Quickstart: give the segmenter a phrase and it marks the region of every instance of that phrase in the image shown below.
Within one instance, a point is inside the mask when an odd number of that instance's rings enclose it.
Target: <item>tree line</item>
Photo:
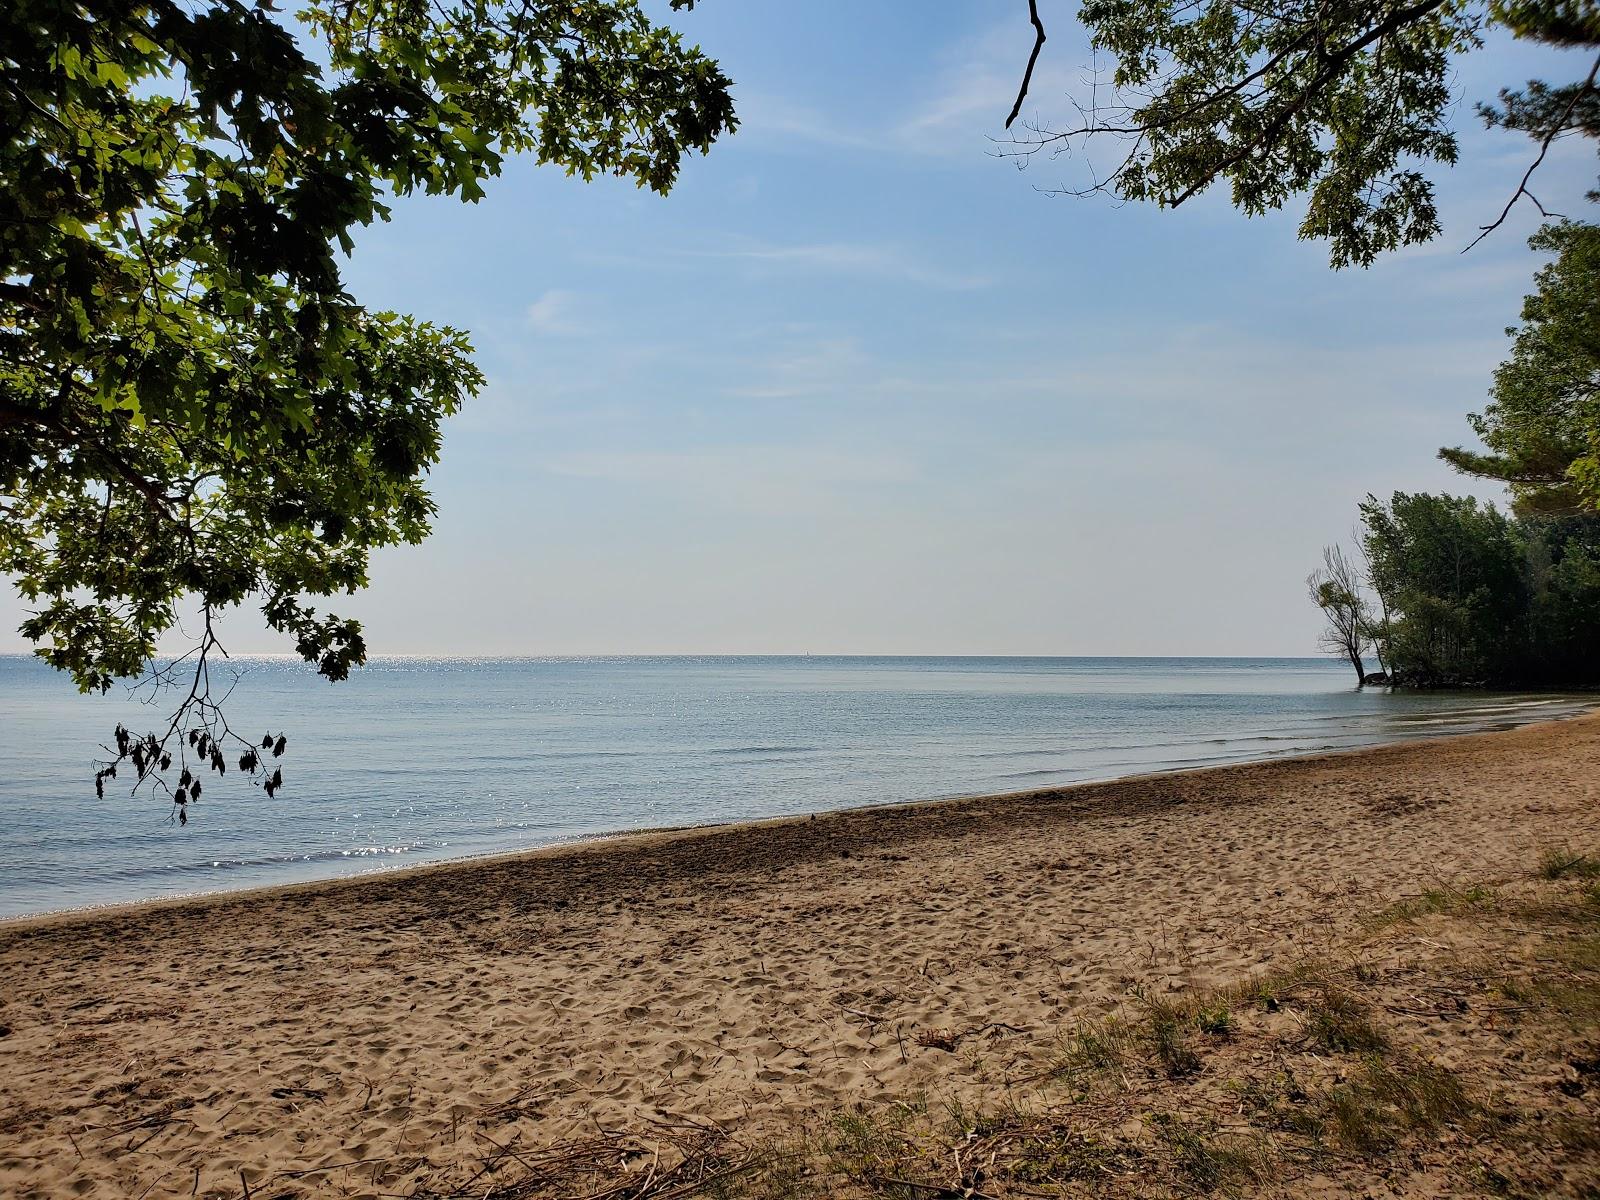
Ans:
[[[1357,558],[1333,546],[1307,581],[1311,596],[1327,617],[1322,646],[1351,662],[1361,681],[1414,686],[1568,686],[1600,683],[1600,225],[1567,221],[1544,227],[1531,244],[1555,256],[1535,277],[1536,290],[1526,298],[1510,356],[1496,371],[1489,405],[1468,419],[1487,451],[1444,448],[1440,456],[1465,474],[1505,483],[1511,497],[1509,513],[1469,497],[1396,492],[1386,501],[1369,495],[1362,505]],[[1369,675],[1362,656],[1369,651],[1379,659],[1380,670]]]

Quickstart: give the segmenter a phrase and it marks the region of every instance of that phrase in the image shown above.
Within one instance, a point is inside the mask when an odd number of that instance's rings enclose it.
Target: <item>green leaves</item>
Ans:
[[[1512,355],[1496,370],[1490,405],[1468,419],[1490,453],[1481,454],[1457,448],[1440,450],[1440,456],[1463,472],[1508,483],[1520,512],[1565,513],[1600,510],[1600,325],[1600,226],[1567,221],[1545,226],[1529,244],[1557,257],[1535,275],[1536,291],[1524,300],[1522,326],[1516,329]]]
[[[1369,265],[1379,254],[1438,235],[1439,217],[1427,166],[1456,162],[1459,146],[1450,126],[1454,58],[1481,46],[1480,34],[1492,23],[1510,28],[1515,35],[1565,45],[1600,46],[1600,17],[1592,0],[1286,0],[1242,6],[1233,0],[1086,0],[1079,12],[1097,48],[1113,56],[1112,89],[1097,89],[1080,125],[1058,131],[1041,129],[1017,141],[1020,156],[1099,141],[1121,143],[1112,168],[1086,189],[1175,208],[1218,184],[1228,187],[1233,205],[1250,216],[1273,212],[1303,196],[1306,208],[1299,236],[1328,241],[1334,266]],[[1592,78],[1585,85],[1553,89],[1535,82],[1526,93],[1502,93],[1503,110],[1479,109],[1490,122],[1525,129],[1536,137],[1577,129],[1594,133],[1600,98]]]
[[[1445,124],[1449,54],[1475,44],[1478,18],[1441,0],[1420,0],[1409,6],[1386,0],[1348,0],[1331,8],[1292,0],[1243,11],[1225,0],[1196,5],[1130,0],[1091,0],[1081,11],[1098,45],[1117,54],[1116,85],[1140,96],[1117,124],[1136,131],[1134,146],[1114,185],[1121,196],[1177,206],[1219,181],[1229,184],[1235,206],[1254,216],[1280,208],[1295,194],[1309,194],[1300,236],[1330,240],[1335,265],[1369,264],[1379,252],[1433,236],[1438,227],[1431,187],[1421,175],[1399,165],[1404,158],[1453,162],[1457,144]]]
[[[302,600],[364,587],[372,548],[425,538],[433,510],[424,479],[440,450],[440,424],[483,384],[463,332],[365,308],[345,291],[341,265],[362,225],[387,218],[385,196],[420,190],[477,201],[507,154],[528,151],[579,174],[614,173],[665,192],[687,154],[735,127],[727,80],[712,61],[646,21],[633,0],[574,6],[474,1],[444,8],[400,0],[348,0],[302,9],[303,29],[324,44],[312,53],[268,9],[218,1],[192,8],[164,0],[14,0],[0,19],[0,212],[0,513],[0,566],[38,607],[22,628],[44,658],[92,691],[149,669],[157,639],[185,608],[203,613],[192,684],[159,748],[194,718],[213,746],[228,735],[207,690],[212,615],[252,598],[327,679],[343,679],[366,655],[358,623],[317,612]]]
[[[1533,514],[1513,520],[1471,498],[1396,493],[1387,504],[1370,497],[1361,507],[1372,585],[1383,601],[1386,618],[1382,631],[1386,660],[1401,682],[1421,686],[1484,684],[1505,686],[1593,684],[1600,671],[1600,528],[1600,515],[1555,517]]]
[[[1443,686],[1515,679],[1528,650],[1525,616],[1529,594],[1522,574],[1523,557],[1518,531],[1499,511],[1472,498],[1396,493],[1386,505],[1370,498],[1361,507],[1373,586],[1383,600],[1387,614],[1388,660],[1407,684]]]

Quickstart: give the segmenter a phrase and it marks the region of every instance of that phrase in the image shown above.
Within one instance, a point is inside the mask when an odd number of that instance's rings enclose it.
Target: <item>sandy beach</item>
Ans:
[[[589,1132],[684,1120],[774,1127],[855,1099],[931,1091],[981,1099],[1024,1086],[1018,1069],[1065,1024],[1113,1007],[1134,981],[1180,994],[1293,960],[1309,943],[1345,932],[1362,912],[1444,881],[1496,878],[1555,844],[1600,845],[1600,715],[1509,731],[1062,789],[605,840],[587,845],[350,880],[0,924],[0,1193],[10,1197],[407,1195],[468,1177],[484,1143],[533,1148]],[[982,1031],[985,1054],[962,1056],[925,1043],[939,1031]]]

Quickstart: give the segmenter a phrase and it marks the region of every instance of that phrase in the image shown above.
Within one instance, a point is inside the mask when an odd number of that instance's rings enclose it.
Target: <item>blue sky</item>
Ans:
[[[349,273],[357,297],[470,330],[490,385],[449,428],[433,487],[442,512],[429,543],[377,556],[371,592],[342,606],[365,620],[373,652],[449,654],[639,652],[1313,654],[1317,623],[1301,582],[1326,541],[1348,535],[1360,496],[1397,489],[1475,490],[1432,458],[1438,445],[1464,441],[1535,265],[1526,211],[1467,256],[1457,253],[1507,199],[1532,152],[1526,139],[1477,130],[1469,102],[1546,69],[1551,56],[1498,43],[1461,65],[1463,164],[1440,178],[1446,237],[1365,271],[1330,272],[1324,246],[1294,240],[1295,213],[1248,221],[1215,195],[1177,212],[1047,196],[1042,189],[1083,181],[1082,160],[1037,161],[1021,172],[992,153],[1031,39],[1020,0],[925,5],[706,0],[693,13],[670,16],[734,77],[742,129],[692,161],[667,199],[610,180],[587,184],[514,160],[478,206],[414,198],[360,239]],[[1044,3],[1051,34],[1026,114],[1063,117],[1090,55],[1068,4]],[[1540,174],[1542,199],[1576,213],[1593,176],[1592,147],[1561,148]],[[233,651],[288,650],[246,618],[228,625]],[[13,630],[23,606],[5,594],[0,617]]]

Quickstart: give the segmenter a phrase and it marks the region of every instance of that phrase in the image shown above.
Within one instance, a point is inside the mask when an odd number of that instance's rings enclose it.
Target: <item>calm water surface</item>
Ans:
[[[148,729],[163,715],[116,691],[103,698],[80,698],[65,679],[30,658],[0,656],[0,915],[327,877],[391,866],[544,845],[609,831],[734,820],[979,792],[1000,791],[1333,749],[1527,722],[1579,711],[1592,697],[1469,693],[1397,694],[1351,689],[1348,667],[1312,659],[913,658],[636,658],[373,661],[342,685],[328,685],[298,662],[247,660],[229,710],[236,727],[287,732],[286,787],[272,800],[234,775],[212,782],[182,829],[161,800],[110,787],[104,802],[94,799],[91,758],[117,721]]]

